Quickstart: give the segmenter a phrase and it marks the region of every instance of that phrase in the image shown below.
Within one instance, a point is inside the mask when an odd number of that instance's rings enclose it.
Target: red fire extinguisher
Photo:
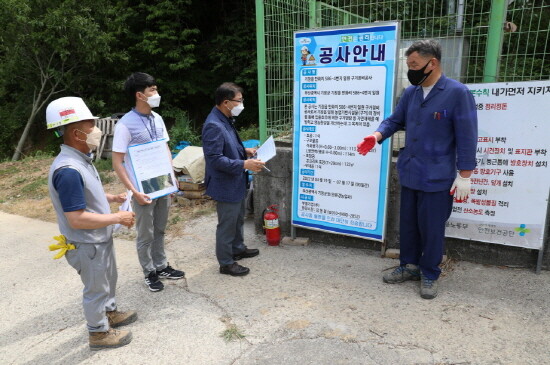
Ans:
[[[269,246],[278,246],[280,242],[281,238],[279,223],[278,219],[279,217],[277,213],[278,209],[277,208],[278,205],[272,205],[264,210],[263,220],[264,218],[264,228],[266,236],[266,240]]]

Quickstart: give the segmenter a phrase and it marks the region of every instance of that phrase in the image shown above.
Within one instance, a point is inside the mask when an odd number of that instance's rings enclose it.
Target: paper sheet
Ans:
[[[276,155],[276,149],[274,141],[273,136],[270,136],[256,151],[256,158],[264,162],[268,161]]]
[[[131,202],[133,193],[129,190],[127,190],[127,197],[125,201],[120,205],[119,210],[120,211],[126,211],[133,212]],[[116,224],[113,229],[113,232],[116,232],[122,228],[122,224]]]

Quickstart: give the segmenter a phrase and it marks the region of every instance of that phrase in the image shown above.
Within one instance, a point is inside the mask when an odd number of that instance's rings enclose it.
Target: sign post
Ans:
[[[383,119],[392,113],[399,31],[397,22],[387,22],[346,28],[315,30],[294,33],[294,116],[292,225],[300,227],[383,241],[385,230],[386,206],[389,169],[391,158],[391,141],[387,140],[373,149],[367,156],[360,156],[356,151],[356,145],[366,136],[373,133]]]

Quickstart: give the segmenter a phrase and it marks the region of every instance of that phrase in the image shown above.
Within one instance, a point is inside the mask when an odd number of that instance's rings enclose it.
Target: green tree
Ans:
[[[117,16],[126,27],[123,33],[117,37],[115,49],[126,52],[128,61],[105,66],[109,69],[100,73],[104,76],[108,74],[110,79],[94,79],[95,88],[101,93],[98,82],[107,84],[113,95],[105,102],[106,106],[125,112],[131,105],[123,97],[121,89],[125,79],[131,72],[140,71],[149,73],[157,79],[162,100],[159,110],[169,128],[176,125],[178,115],[187,113],[189,120],[188,129],[200,135],[200,127],[213,105],[213,96],[215,88],[224,81],[235,81],[245,88],[246,111],[238,121],[245,125],[257,123],[257,103],[255,17],[254,0],[211,0],[207,2],[196,0],[118,0],[114,6]]]
[[[16,160],[20,158],[23,147],[38,113],[52,97],[77,89],[77,85],[91,76],[82,72],[90,65],[100,60],[107,61],[111,59],[109,44],[112,40],[112,36],[101,28],[95,18],[101,16],[102,1],[80,0],[49,1],[45,0],[3,0],[0,4],[0,16],[11,21],[5,22],[0,44],[1,70],[2,78],[10,81],[0,89],[15,97],[10,106],[16,108],[25,105],[26,123],[12,158]]]
[[[194,86],[189,98],[190,102],[189,115],[202,123],[214,104],[214,92],[217,86],[224,82],[229,81],[235,82],[244,88],[245,104],[246,109],[238,119],[239,125],[245,125],[258,124],[257,87],[256,42],[255,6],[254,0],[209,0],[209,7],[201,6],[202,1],[194,0],[193,16],[200,31],[200,36],[196,51],[197,63],[195,71],[187,76]]]
[[[168,0],[1,0],[0,5],[0,17],[11,20],[5,24],[0,35],[0,118],[4,122],[0,132],[0,157],[19,154],[30,147],[54,149],[53,134],[45,132],[44,119],[44,106],[54,98],[69,95],[82,96],[95,115],[106,116],[119,112],[126,112],[133,104],[123,93],[123,83],[131,72],[141,71],[149,73],[157,79],[163,99],[159,111],[165,119],[168,128],[177,125],[181,129],[180,115],[186,115],[186,133],[199,134],[203,122],[213,105],[213,94],[216,87],[224,81],[234,81],[245,88],[246,110],[238,120],[241,127],[257,124],[256,46],[254,0]]]
[[[125,49],[128,55],[128,64],[124,69],[124,74],[120,75],[122,84],[124,80],[130,73],[138,71],[149,73],[154,76],[159,84],[160,92],[163,97],[162,104],[163,108],[177,108],[181,109],[186,97],[193,86],[189,81],[188,74],[192,72],[196,62],[195,49],[199,32],[194,23],[192,16],[192,0],[158,0],[154,1],[138,0],[119,0],[116,5],[120,10],[119,16],[127,26],[126,33],[118,39],[119,49]]]

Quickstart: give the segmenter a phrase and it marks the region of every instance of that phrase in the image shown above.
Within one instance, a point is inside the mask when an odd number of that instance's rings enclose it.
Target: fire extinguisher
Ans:
[[[265,209],[263,215],[264,223],[264,228],[267,242],[269,246],[278,246],[280,242],[281,238],[279,223],[278,219],[279,217],[277,213],[278,209],[277,208],[278,205],[272,205]]]

